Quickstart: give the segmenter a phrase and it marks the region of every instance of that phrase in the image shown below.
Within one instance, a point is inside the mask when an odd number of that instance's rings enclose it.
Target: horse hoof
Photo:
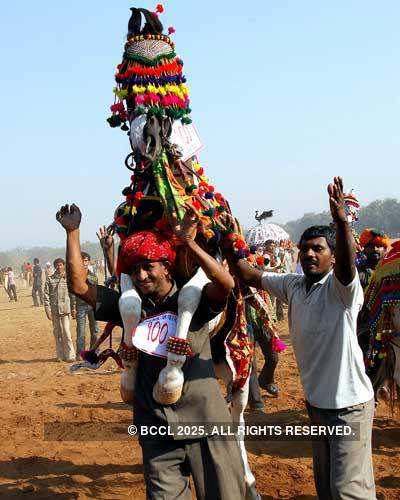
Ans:
[[[157,381],[153,389],[153,398],[158,404],[165,405],[171,405],[176,403],[180,398],[182,394],[182,390],[183,386],[173,388],[173,389],[169,390],[164,387]]]

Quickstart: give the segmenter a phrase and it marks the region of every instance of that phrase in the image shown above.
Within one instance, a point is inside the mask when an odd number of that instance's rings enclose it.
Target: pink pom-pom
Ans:
[[[145,102],[145,96],[142,94],[138,94],[140,95],[136,95],[135,99],[135,103],[138,105],[144,104]]]
[[[151,93],[147,93],[144,98],[146,104],[156,103],[160,102],[160,98],[157,94]]]
[[[278,353],[282,352],[287,349],[287,345],[282,341],[279,338],[273,337],[272,342],[272,349],[273,351]]]
[[[176,32],[175,28],[171,26],[171,27],[168,28],[168,34],[171,35],[175,33],[176,33]]]

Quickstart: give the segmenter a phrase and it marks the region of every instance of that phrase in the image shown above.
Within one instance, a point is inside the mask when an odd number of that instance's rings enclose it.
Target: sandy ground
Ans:
[[[41,308],[33,308],[28,290],[20,289],[20,300],[17,304],[9,302],[4,290],[0,289],[0,382],[2,397],[0,404],[0,496],[6,498],[51,499],[55,498],[76,499],[92,498],[105,499],[145,498],[140,449],[136,440],[125,437],[125,429],[132,416],[129,407],[121,403],[118,390],[119,376],[112,361],[108,361],[101,373],[87,372],[71,375],[68,365],[54,361],[54,343],[50,324]],[[306,442],[287,442],[253,441],[248,443],[249,460],[263,499],[290,498],[302,500],[316,498],[312,475],[311,446]],[[373,445],[378,498],[400,499],[400,424],[389,418],[386,408],[380,407],[375,422]],[[281,357],[276,378],[282,391],[278,399],[265,397],[265,412],[251,412],[246,415],[247,422],[284,423],[306,420],[300,385],[292,351],[290,347]],[[80,436],[81,441],[49,441],[44,439],[44,425],[52,422],[76,423],[75,430]],[[106,426],[117,427],[108,441],[86,441],[83,423],[92,422],[99,437]],[[282,335],[286,341],[287,324],[283,322],[280,326]]]

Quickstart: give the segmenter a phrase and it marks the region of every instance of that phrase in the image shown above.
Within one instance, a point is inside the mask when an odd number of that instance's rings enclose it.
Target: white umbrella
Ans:
[[[254,245],[258,246],[263,244],[267,240],[279,241],[284,240],[290,240],[289,234],[282,228],[276,224],[269,223],[267,224],[259,224],[248,231],[246,238],[248,245]]]

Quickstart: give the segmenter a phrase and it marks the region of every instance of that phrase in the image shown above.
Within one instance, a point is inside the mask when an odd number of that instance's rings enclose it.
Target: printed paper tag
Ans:
[[[170,312],[166,312],[148,318],[141,322],[137,327],[132,334],[132,341],[134,346],[138,349],[148,354],[163,358],[167,358],[167,343],[170,336],[175,336],[177,325],[177,315]]]
[[[184,125],[178,120],[176,120],[173,125],[172,133],[169,141],[173,144],[177,144],[181,150],[182,156],[181,160],[185,161],[194,156],[198,154],[203,148],[203,144],[201,140],[197,130],[193,123]]]

